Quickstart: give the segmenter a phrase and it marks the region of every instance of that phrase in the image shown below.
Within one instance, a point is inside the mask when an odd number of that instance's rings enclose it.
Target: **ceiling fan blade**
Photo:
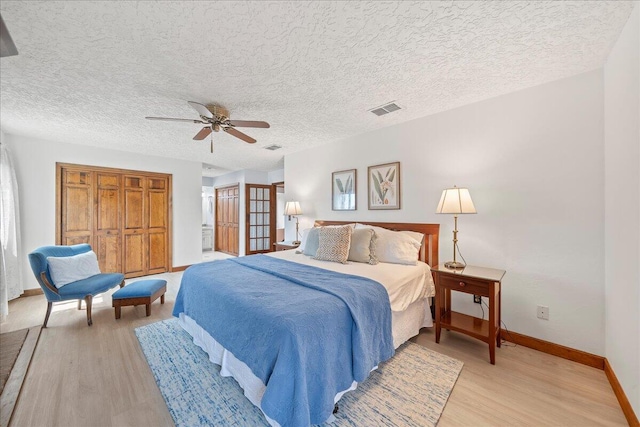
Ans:
[[[228,133],[248,143],[255,143],[256,141],[255,139],[237,130],[232,127],[224,127],[223,130]]]
[[[212,130],[210,126],[206,126],[208,127],[205,127],[200,131],[193,137],[193,140],[202,140],[206,138],[210,133],[211,135]]]
[[[234,120],[229,120],[228,122],[231,126],[238,127],[242,127],[263,128],[270,128],[270,127],[269,123],[262,121],[256,121]]]
[[[171,121],[177,121],[195,123],[200,123],[204,124],[206,122],[200,121],[202,120],[188,119],[173,118],[157,117],[146,117],[144,118],[150,120]]]
[[[197,111],[200,116],[203,116],[209,118],[213,118],[213,114],[209,111],[205,105],[197,103],[192,101],[188,101],[188,104]]]
[[[19,54],[15,44],[12,39],[1,15],[0,16],[0,57],[5,57]]]

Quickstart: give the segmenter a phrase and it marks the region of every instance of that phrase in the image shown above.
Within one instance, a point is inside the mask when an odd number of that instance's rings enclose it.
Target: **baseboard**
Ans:
[[[503,329],[501,332],[501,336],[504,340],[549,354],[579,363],[599,369],[604,369],[605,358],[601,356],[596,355],[543,340]]]
[[[605,357],[604,364],[604,371],[610,383],[615,395],[628,422],[629,426],[639,426],[640,423],[631,405],[608,360]]]
[[[38,288],[34,289],[30,289],[24,290],[20,297],[28,297],[32,296],[41,295],[43,294],[43,290],[41,288]]]
[[[182,266],[178,266],[172,267],[170,271],[173,272],[178,272],[186,270],[187,268],[191,266],[192,265],[186,265]]]

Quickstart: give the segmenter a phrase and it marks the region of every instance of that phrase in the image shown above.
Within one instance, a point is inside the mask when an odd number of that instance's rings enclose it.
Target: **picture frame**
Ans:
[[[389,210],[401,208],[401,185],[400,162],[393,162],[377,165],[369,166],[367,171],[368,181],[368,210]]]
[[[357,169],[350,169],[348,170],[337,171],[332,173],[332,210],[339,211],[349,211],[357,209],[357,199],[356,195],[357,187]]]

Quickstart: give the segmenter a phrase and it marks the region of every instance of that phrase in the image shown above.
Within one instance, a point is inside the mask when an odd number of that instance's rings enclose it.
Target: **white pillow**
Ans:
[[[380,262],[411,265],[416,265],[418,259],[419,251],[421,247],[421,241],[416,240],[415,235],[402,232],[397,232],[380,227],[357,223],[355,228],[370,228],[375,231],[377,238],[375,244],[375,254]]]
[[[101,273],[96,254],[92,251],[68,257],[47,257],[47,261],[49,266],[49,272],[54,284],[58,289],[70,283],[90,277]]]
[[[300,233],[300,240],[301,242],[298,248],[299,251],[304,251],[309,233],[311,229],[312,228],[305,228],[307,229],[303,229]]]

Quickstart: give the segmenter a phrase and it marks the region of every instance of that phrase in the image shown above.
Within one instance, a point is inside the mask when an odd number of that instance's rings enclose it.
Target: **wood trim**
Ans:
[[[167,207],[168,211],[167,216],[167,229],[166,242],[167,246],[166,251],[167,271],[169,272],[173,271],[173,237],[172,239],[173,231],[173,218],[172,214],[173,210],[173,187],[172,174],[167,174]]]
[[[0,427],[6,427],[9,425],[14,409],[19,398],[20,392],[29,368],[41,331],[41,326],[30,328],[20,351],[8,378],[0,398]]]
[[[629,426],[640,426],[640,423],[629,401],[610,364],[606,357],[604,360],[604,371],[607,377],[615,395],[626,418]]]
[[[504,340],[536,350],[559,357],[589,366],[599,369],[604,369],[605,359],[604,357],[596,355],[543,340],[503,329],[501,329],[501,336]]]
[[[23,290],[23,293],[19,296],[22,297],[27,297],[40,295],[44,294],[43,290],[40,288],[36,288],[34,289],[29,289]]]
[[[419,254],[419,259],[434,267],[439,264],[438,244],[439,228],[439,224],[413,223],[396,223],[378,222],[358,221],[358,223],[380,227],[396,231],[416,231],[424,234],[425,238]],[[356,221],[342,221],[320,220],[316,220],[313,226],[340,225],[352,224]]]
[[[177,272],[184,271],[192,265],[184,265],[182,266],[176,266],[171,268],[170,272]]]
[[[52,284],[49,281],[46,274],[46,271],[41,271],[40,276],[41,280],[46,287],[51,291],[58,295],[59,293],[57,288]]]

